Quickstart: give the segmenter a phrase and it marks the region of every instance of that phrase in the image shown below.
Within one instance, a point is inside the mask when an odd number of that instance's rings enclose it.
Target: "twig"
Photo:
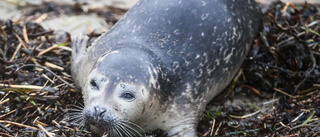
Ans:
[[[56,48],[62,49],[68,51],[70,51],[71,53],[72,49],[70,47],[64,46],[59,46]]]
[[[29,43],[28,34],[27,35],[26,25],[24,25],[23,28],[23,36],[26,43]]]
[[[33,130],[39,130],[35,127],[29,126],[30,125],[25,125],[20,123],[9,121],[4,120],[0,120],[0,123],[6,123],[18,126],[32,129]]]
[[[62,71],[64,70],[64,68],[49,62],[45,62],[45,65],[49,67],[54,69],[58,69]]]
[[[253,113],[242,116],[229,115],[231,116],[229,117],[242,119],[250,117],[259,113],[260,113],[260,110],[257,111]]]
[[[215,137],[217,135],[220,128],[222,124],[222,122],[220,122],[218,127],[214,134]]]
[[[15,135],[15,133],[10,129],[5,126],[6,125],[0,124],[0,127],[5,130],[9,132],[11,135]]]
[[[16,56],[22,45],[21,42],[17,47],[15,51],[10,60],[11,61],[13,61]]]
[[[25,48],[29,47],[27,43],[21,39],[19,35],[16,34],[16,36],[24,48]]]
[[[313,86],[320,87],[320,84],[313,84]]]
[[[295,37],[292,36],[290,37],[289,38],[278,43],[277,46],[281,45],[289,41],[294,39]],[[316,25],[320,23],[320,21],[313,21],[315,22],[311,22],[311,23],[306,26],[309,27]],[[297,36],[299,37],[306,34],[305,30],[304,32],[298,33]]]
[[[2,99],[0,101],[1,102],[13,91],[9,91],[6,95],[4,95]]]
[[[18,68],[17,68],[16,72],[17,71],[22,68],[25,67],[31,66],[35,67],[39,67],[43,69],[44,69],[49,72],[63,82],[72,88],[77,88],[68,82],[64,80],[56,74],[49,69],[43,66],[32,64],[26,64],[22,66]]]
[[[271,103],[273,103],[279,101],[279,99],[274,99],[267,101],[263,102],[263,105],[267,105]]]
[[[39,117],[37,117],[37,118],[34,122],[35,126],[36,125],[48,126],[48,124],[46,124],[38,120]]]
[[[252,91],[259,96],[262,97],[262,95],[260,91],[258,89],[248,85],[240,85],[243,87],[251,89],[251,91]]]
[[[41,56],[46,53],[56,48],[58,46],[54,44],[54,45],[40,52],[39,52],[38,56]]]
[[[299,114],[296,118],[292,120],[292,123],[298,120],[304,113],[305,112],[303,112]]]
[[[17,109],[15,109],[7,113],[0,116],[0,120],[1,119],[6,116],[11,114],[12,113],[13,113],[17,111]]]
[[[59,128],[62,126],[60,124],[55,121],[57,120],[52,120],[52,122]]]
[[[282,123],[283,122],[279,122],[279,124],[283,127],[291,129],[291,127]]]
[[[1,105],[11,100],[9,99],[11,98],[8,98],[0,102],[0,106]]]
[[[287,9],[290,4],[288,1],[281,11],[281,13],[284,13]]]
[[[40,24],[38,23],[40,23],[48,17],[48,14],[46,13],[44,14],[43,14],[38,18],[33,22]]]
[[[41,130],[45,132],[49,137],[53,137],[42,125],[38,124],[37,125],[40,129]]]
[[[213,132],[215,124],[215,119],[213,119],[213,122],[210,134],[211,137],[213,134]]]
[[[46,75],[44,74],[40,75],[42,76],[52,83],[55,84],[55,82]]]
[[[295,4],[289,3],[289,5],[299,12],[301,13],[301,10],[299,9],[295,6],[293,5]]]
[[[42,36],[49,35],[53,34],[54,31],[53,30],[49,30],[49,31],[40,32],[32,34],[29,34],[29,37],[35,37]]]
[[[25,89],[35,89],[40,90],[44,88],[45,87],[40,86],[30,85],[12,85],[0,83],[0,87],[8,87],[12,88]]]
[[[279,89],[275,88],[274,89],[274,90],[288,96],[291,98],[296,98],[300,96],[293,96]]]
[[[0,132],[0,135],[2,135],[10,137],[16,137],[5,133]]]

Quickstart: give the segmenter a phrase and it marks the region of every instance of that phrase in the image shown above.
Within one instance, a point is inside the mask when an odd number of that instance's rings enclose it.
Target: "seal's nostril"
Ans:
[[[96,116],[97,114],[97,117],[101,117],[106,111],[106,109],[104,108],[98,107],[100,106],[95,106],[94,108],[95,112],[94,112]]]
[[[100,114],[101,117],[106,111],[107,110],[103,110]]]

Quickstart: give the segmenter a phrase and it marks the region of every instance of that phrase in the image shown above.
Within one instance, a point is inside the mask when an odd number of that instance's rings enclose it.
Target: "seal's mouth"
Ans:
[[[108,113],[106,109],[98,107],[94,107],[94,109],[93,111],[89,110],[85,110],[84,112],[86,123],[90,125],[94,125],[98,127],[111,126],[115,126],[116,123],[118,123],[118,121],[116,117],[107,115]]]
[[[144,137],[145,135],[144,130],[139,126],[127,120],[122,120],[119,118],[115,116],[109,116],[107,110],[103,108],[98,107],[94,107],[94,111],[87,110],[84,112],[86,123],[91,130],[95,133],[101,135],[106,135],[109,137],[117,137],[126,136],[131,137],[129,136],[136,137]]]

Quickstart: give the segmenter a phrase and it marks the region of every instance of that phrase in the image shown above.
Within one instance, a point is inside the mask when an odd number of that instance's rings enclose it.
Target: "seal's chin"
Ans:
[[[101,136],[102,135],[108,135],[108,137],[133,136],[142,137],[140,136],[145,136],[144,130],[139,126],[138,125],[128,121],[129,120],[123,120],[115,116],[109,116],[108,112],[105,108],[94,107],[94,111],[86,110],[85,113],[85,118],[86,124],[92,131],[92,132],[97,134]]]
[[[145,137],[145,134],[142,128],[133,123],[121,121],[122,122],[120,122],[116,124],[113,123],[113,126],[108,125],[98,126],[100,125],[89,124],[89,127],[92,132],[99,135],[99,136],[106,135],[109,137],[131,137],[129,136],[136,137]]]

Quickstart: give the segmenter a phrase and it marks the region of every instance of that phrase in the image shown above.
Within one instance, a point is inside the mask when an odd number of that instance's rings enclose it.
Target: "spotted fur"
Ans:
[[[73,59],[77,61],[72,63],[72,75],[84,94],[85,107],[83,112],[88,125],[94,127],[94,131],[100,133],[108,133],[115,136],[142,135],[142,132],[130,134],[135,130],[143,129],[145,133],[158,129],[166,130],[169,136],[195,136],[196,126],[200,115],[209,101],[228,85],[238,70],[246,55],[261,25],[261,14],[259,8],[254,0],[141,0],[127,12],[125,16],[119,20],[111,30],[98,38],[85,52],[74,52]],[[73,51],[83,51],[86,40],[74,38]],[[118,129],[110,125],[123,125],[121,121],[134,123],[134,130],[127,131],[120,126]],[[124,100],[132,97],[126,91],[135,96],[133,100]]]

